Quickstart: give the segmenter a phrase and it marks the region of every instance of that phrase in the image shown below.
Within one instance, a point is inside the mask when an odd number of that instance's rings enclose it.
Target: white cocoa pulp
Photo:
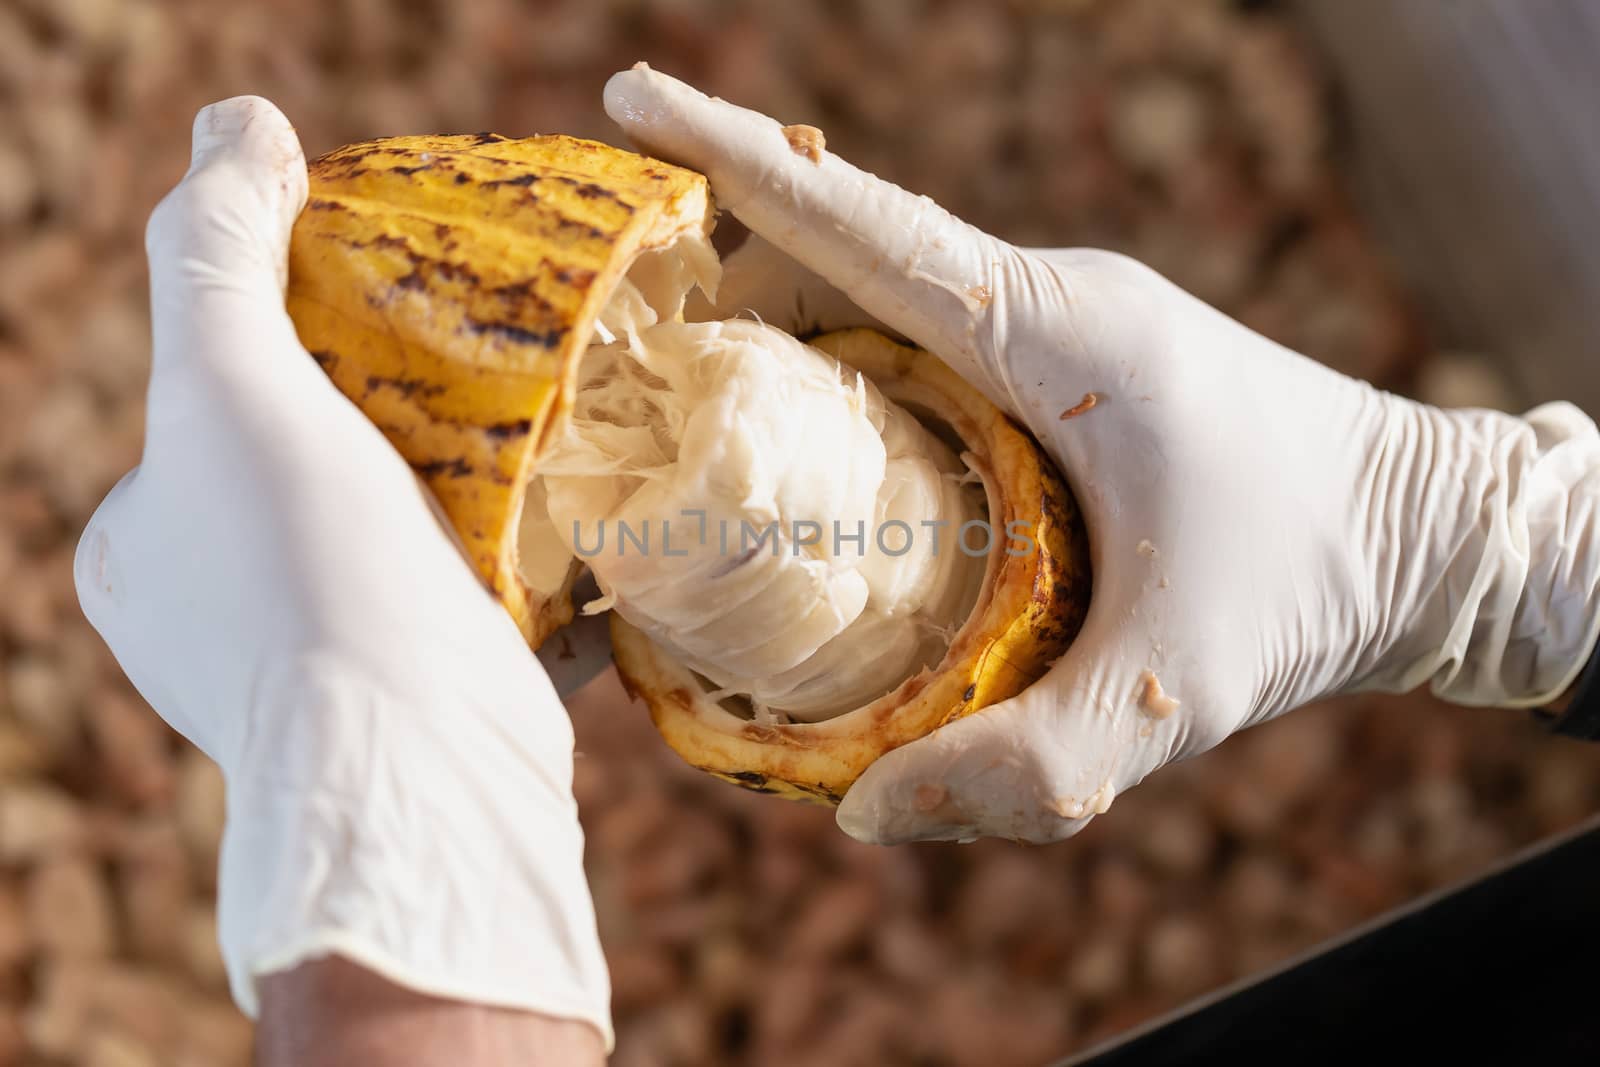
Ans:
[[[552,554],[564,565],[576,554],[591,569],[604,595],[584,610],[613,609],[696,671],[724,696],[747,697],[757,719],[818,721],[869,702],[940,658],[977,598],[987,561],[964,551],[957,535],[963,523],[988,517],[983,493],[954,451],[856,372],[778,329],[743,319],[694,323],[672,322],[693,279],[685,266],[657,252],[645,272],[631,271],[602,315],[581,371],[569,426],[539,465],[525,505],[521,543],[525,577],[555,578]]]

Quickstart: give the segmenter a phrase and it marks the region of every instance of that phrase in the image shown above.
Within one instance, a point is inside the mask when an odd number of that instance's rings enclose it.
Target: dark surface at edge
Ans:
[[[1480,879],[1423,899],[1375,921],[1272,974],[1230,988],[1060,1065],[1064,1067],[1145,1067],[1202,1062],[1385,1063],[1399,1061],[1568,1065],[1600,1063],[1600,1012],[1595,1011],[1593,970],[1600,960],[1600,820],[1592,820],[1574,832],[1540,844]]]

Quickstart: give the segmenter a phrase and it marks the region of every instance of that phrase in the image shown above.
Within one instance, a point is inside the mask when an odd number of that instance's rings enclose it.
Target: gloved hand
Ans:
[[[334,953],[415,992],[587,1021],[611,1044],[608,981],[582,865],[583,840],[571,791],[573,731],[559,700],[511,620],[479,583],[411,470],[371,423],[338,392],[299,343],[283,301],[289,233],[308,191],[305,161],[292,127],[268,101],[244,96],[205,108],[195,121],[191,169],[148,224],[154,344],[143,462],[111,491],[82,536],[75,565],[81,606],[150,705],[223,768],[229,808],[220,869],[219,932],[236,1002],[253,1017],[260,977]]]
[[[807,329],[875,318],[943,359],[1035,434],[1069,479],[1085,514],[1092,544],[1093,600],[1082,634],[1046,677],[1016,698],[949,725],[878,760],[844,797],[837,821],[852,837],[879,842],[997,836],[1039,842],[1067,837],[1160,765],[1207,750],[1234,732],[1321,697],[1360,689],[1407,690],[1429,681],[1441,697],[1463,704],[1538,706],[1566,690],[1596,642],[1599,570],[1600,436],[1589,419],[1568,404],[1545,405],[1522,419],[1487,411],[1444,411],[1387,394],[1333,372],[1246,329],[1130,259],[1099,250],[1020,250],[825,152],[814,163],[770,118],[711,99],[664,75],[639,67],[613,77],[606,89],[607,112],[647,151],[707,173],[719,204],[766,241],[730,256],[719,311],[731,315],[747,305],[778,326]],[[772,246],[796,261],[784,268]]]

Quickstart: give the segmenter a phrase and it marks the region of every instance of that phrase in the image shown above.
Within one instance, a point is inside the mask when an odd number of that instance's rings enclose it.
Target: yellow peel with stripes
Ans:
[[[708,230],[711,206],[703,176],[599,143],[560,136],[515,140],[485,135],[397,138],[346,146],[310,164],[310,197],[292,235],[287,305],[302,342],[337,384],[384,432],[436,496],[480,575],[534,646],[571,618],[570,580],[559,590],[530,590],[517,573],[516,536],[526,482],[571,403],[577,369],[598,312],[638,254]]]

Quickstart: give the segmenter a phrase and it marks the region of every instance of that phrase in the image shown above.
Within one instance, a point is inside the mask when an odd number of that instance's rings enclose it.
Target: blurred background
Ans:
[[[247,91],[269,96],[295,121],[309,156],[369,136],[416,132],[566,133],[614,139],[598,97],[606,76],[641,59],[733,101],[825,129],[830,148],[1021,244],[1106,246],[1135,254],[1247,324],[1340,370],[1437,402],[1513,406],[1552,394],[1583,350],[1523,349],[1482,273],[1452,291],[1431,283],[1441,253],[1401,223],[1448,200],[1460,214],[1507,201],[1503,184],[1472,201],[1393,178],[1426,133],[1434,163],[1497,157],[1483,108],[1463,119],[1464,141],[1417,115],[1429,91],[1454,91],[1402,48],[1418,9],[1459,13],[1475,5],[1339,5],[1371,21],[1233,0],[827,0],[233,0],[0,0],[0,1064],[91,1067],[230,1067],[247,1063],[251,1030],[226,997],[211,900],[224,801],[219,775],[141,703],[77,610],[69,568],[76,536],[100,497],[138,458],[149,342],[141,232],[150,209],[186,168],[190,117],[205,102]],[[1426,697],[1348,699],[1258,728],[1132,792],[1071,843],[1034,849],[997,844],[869,849],[836,832],[830,812],[745,793],[682,767],[609,679],[576,700],[578,793],[590,839],[588,861],[614,981],[620,1067],[743,1064],[1043,1064],[1279,961],[1421,892],[1468,876],[1593,812],[1600,800],[1600,749],[1548,739],[1522,714],[1442,708]],[[1476,252],[1470,242],[1445,265],[1538,262],[1543,306],[1575,283],[1577,266]],[[1449,311],[1483,310],[1476,334]],[[1362,153],[1375,130],[1388,155]]]

